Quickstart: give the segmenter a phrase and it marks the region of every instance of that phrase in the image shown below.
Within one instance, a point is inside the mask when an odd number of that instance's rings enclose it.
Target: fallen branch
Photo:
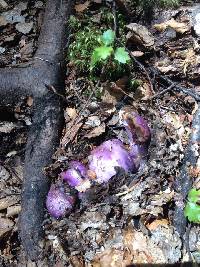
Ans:
[[[22,194],[22,208],[19,227],[21,240],[25,251],[28,258],[37,261],[40,253],[39,243],[42,238],[42,226],[44,211],[44,204],[49,185],[48,179],[44,173],[44,168],[52,162],[52,156],[60,138],[60,131],[62,127],[62,102],[60,97],[48,89],[50,85],[57,91],[64,93],[64,73],[63,64],[65,57],[65,48],[67,41],[66,22],[71,9],[72,0],[48,0],[46,6],[44,19],[38,43],[38,48],[34,57],[31,62],[18,68],[9,68],[1,70],[0,75],[0,106],[17,104],[22,97],[31,96],[34,98],[33,121],[29,132],[25,155],[25,161],[23,187]]]

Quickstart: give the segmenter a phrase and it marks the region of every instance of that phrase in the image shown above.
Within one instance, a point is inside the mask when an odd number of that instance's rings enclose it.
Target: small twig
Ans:
[[[154,90],[152,82],[150,76],[148,72],[142,63],[138,61],[128,48],[126,48],[126,50],[129,54],[131,58],[138,66],[144,73],[146,76],[149,83],[152,94],[156,93],[154,91]],[[123,45],[118,38],[117,41],[120,45]]]
[[[45,84],[46,88],[53,92],[55,94],[60,97],[66,102],[66,99],[62,94],[58,93],[53,85],[49,85]]]
[[[192,256],[190,250],[189,237],[191,228],[191,224],[189,224],[186,230],[185,237],[185,242],[186,252],[188,253],[189,257],[189,261],[192,262],[193,261]]]
[[[92,85],[91,88],[91,92],[85,104],[79,112],[80,115],[84,109],[85,110],[86,107],[88,106],[89,102],[94,94],[95,94],[93,87]],[[96,85],[97,88],[100,82],[99,80]]]
[[[200,101],[200,95],[193,90],[193,88],[186,88],[181,86],[177,84],[176,84],[168,78],[164,76],[160,75],[159,77],[163,80],[167,82],[168,84],[173,85],[174,89],[175,90],[180,92],[184,92],[183,93],[192,97],[197,101]]]
[[[116,38],[118,38],[119,32],[117,20],[116,8],[116,4],[115,0],[114,0],[112,6],[113,19],[114,21],[113,20],[114,24],[114,30]]]
[[[171,84],[169,87],[163,90],[162,91],[155,94],[151,97],[150,96],[150,100],[152,100],[166,93],[167,92],[171,91],[175,85],[176,84]]]
[[[170,79],[167,77],[160,74],[159,74],[158,70],[154,69],[156,68],[151,68],[152,73],[159,78],[166,82],[169,86],[174,85],[172,86],[175,91],[181,92],[187,95],[193,97],[198,103],[200,100],[200,95],[198,93],[197,94],[193,88],[186,88],[174,82]],[[168,89],[167,87],[166,91]]]
[[[139,181],[142,181],[140,180],[144,177],[145,173],[143,169],[141,169],[138,174],[137,172],[133,177],[133,181],[131,181],[131,182],[128,186],[127,184],[128,189],[123,192],[117,193],[116,196],[122,196],[127,194],[134,190]]]

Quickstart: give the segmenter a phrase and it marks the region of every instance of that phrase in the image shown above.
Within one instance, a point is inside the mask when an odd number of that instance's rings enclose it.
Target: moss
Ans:
[[[87,26],[83,27],[82,23],[77,19],[73,16],[70,19],[70,26],[74,32],[72,33],[71,38],[71,42],[68,49],[68,60],[77,67],[78,72],[82,72],[89,69],[91,53],[96,46],[98,46],[98,37],[101,33],[100,29],[97,28],[93,26]]]
[[[112,13],[109,8],[103,7],[96,13],[100,19],[95,20],[95,14],[88,13],[84,14],[79,18],[72,16],[70,17],[69,24],[71,30],[70,43],[68,50],[67,60],[74,65],[75,65],[78,73],[85,73],[89,74],[91,56],[94,49],[99,46],[99,39],[103,32],[108,29],[113,28],[114,18]],[[117,18],[119,29],[120,42],[125,44],[125,33],[124,35],[125,27],[125,21],[124,16],[117,12]],[[117,74],[120,70],[120,67],[118,65],[116,70]],[[97,71],[103,67],[101,64]],[[92,73],[95,75],[98,73]],[[105,64],[108,62],[104,62]]]

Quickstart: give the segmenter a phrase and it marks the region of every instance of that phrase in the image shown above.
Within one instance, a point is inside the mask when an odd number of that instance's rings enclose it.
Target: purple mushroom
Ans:
[[[129,140],[129,148],[127,149],[123,143],[119,139],[114,139],[104,142],[99,146],[93,150],[88,158],[89,162],[88,166],[90,171],[92,171],[93,177],[96,177],[96,182],[101,183],[106,182],[116,174],[116,170],[115,167],[119,167],[123,169],[127,172],[129,171],[134,172],[138,170],[141,161],[147,154],[148,145],[150,141],[151,133],[147,123],[144,119],[130,108],[125,108],[120,111],[120,119],[121,123],[125,128],[127,132]]]
[[[124,169],[126,172],[131,171],[133,172],[136,171],[135,165],[129,152],[125,147],[121,141],[117,139],[113,139],[104,142],[99,146],[93,150],[88,158],[89,162],[89,170],[95,173],[97,183],[101,183],[106,182],[117,173],[115,167],[119,167]]]
[[[116,173],[116,167],[120,167],[126,172],[137,172],[142,160],[147,156],[148,148],[149,142],[150,144],[151,133],[150,129],[146,121],[130,107],[124,107],[119,114],[121,124],[125,127],[129,140],[129,145],[127,146],[117,139],[112,139],[104,142],[99,146],[93,149],[88,157],[88,167],[86,168],[84,164],[78,161],[70,161],[68,169],[60,174],[63,180],[76,189],[79,197],[89,188],[91,187],[91,180],[100,184],[108,182]],[[48,194],[46,202],[46,205],[49,212],[53,217],[58,218],[70,213],[75,203],[75,197],[69,194],[66,194],[62,186],[58,186],[52,185]]]
[[[71,161],[69,164],[69,169],[68,169],[60,174],[60,175],[64,181],[68,183],[70,186],[75,187],[79,185],[81,185],[80,184],[86,176],[87,174],[87,170],[85,166],[81,162],[77,161]]]
[[[72,210],[74,206],[75,202],[75,197],[69,194],[70,193],[65,193],[64,189],[61,185],[51,185],[51,186],[47,196],[46,202],[46,206],[48,210],[48,211],[53,217],[57,219],[69,214]]]

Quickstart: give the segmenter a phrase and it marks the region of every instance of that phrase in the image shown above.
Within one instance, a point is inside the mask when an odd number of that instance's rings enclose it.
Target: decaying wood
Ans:
[[[22,209],[20,219],[20,237],[27,257],[33,260],[37,260],[38,256],[41,252],[39,247],[39,243],[42,238],[42,225],[45,208],[44,204],[49,185],[48,179],[44,173],[44,167],[51,163],[52,156],[59,141],[63,118],[61,98],[49,90],[47,86],[53,86],[59,92],[64,92],[64,71],[63,64],[65,56],[65,48],[67,41],[67,19],[70,13],[73,0],[48,0],[46,6],[44,19],[38,43],[38,48],[34,57],[31,62],[18,68],[1,69],[0,74],[0,106],[17,104],[20,99],[28,96],[32,96],[34,100],[33,111],[33,122],[30,128],[26,148],[25,158],[24,177],[22,193]]]

